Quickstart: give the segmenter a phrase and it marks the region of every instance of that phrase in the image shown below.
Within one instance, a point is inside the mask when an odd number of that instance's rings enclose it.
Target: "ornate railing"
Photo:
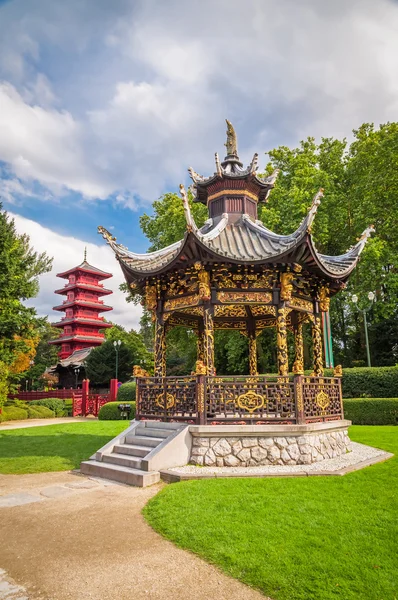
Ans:
[[[343,414],[340,378],[299,376],[291,377],[245,376],[223,377],[196,375],[183,377],[137,377],[137,418],[170,421],[182,421],[201,424],[232,423],[296,424],[343,419]]]

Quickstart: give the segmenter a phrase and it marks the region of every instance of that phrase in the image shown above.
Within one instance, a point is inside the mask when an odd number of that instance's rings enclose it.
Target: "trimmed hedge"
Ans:
[[[355,368],[343,369],[342,388],[344,398],[357,398],[363,396],[367,396],[373,398],[398,398],[398,367],[367,367],[365,368]]]
[[[135,402],[136,398],[136,382],[128,382],[121,385],[118,390],[117,399],[118,402],[126,403],[127,402]]]
[[[353,398],[351,399],[344,399],[343,403],[344,407],[344,416],[355,425],[398,425],[398,398]]]
[[[2,412],[2,420],[6,421],[13,420],[24,420],[28,419],[28,411],[18,407],[14,406],[4,406]]]
[[[48,399],[37,400],[29,402],[29,406],[40,406],[45,407],[49,409],[54,413],[56,417],[60,417],[67,416],[67,412],[64,401],[60,399],[54,398],[46,398]]]
[[[56,415],[53,411],[48,408],[44,406],[32,406],[28,405],[27,407],[28,417],[30,419],[39,419],[52,418]]]
[[[98,417],[99,420],[122,420],[118,406],[121,402],[109,402],[102,406],[99,412]],[[131,406],[131,411],[129,417],[130,420],[135,418],[136,406],[135,402],[122,402]]]

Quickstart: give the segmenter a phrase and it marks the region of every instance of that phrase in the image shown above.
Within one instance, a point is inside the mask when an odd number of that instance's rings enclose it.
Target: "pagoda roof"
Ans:
[[[78,335],[61,336],[57,339],[51,340],[47,343],[55,345],[70,341],[74,341],[87,342],[91,343],[96,342],[101,345],[104,340],[104,337],[96,336],[82,335],[76,334]]]
[[[74,307],[72,306],[78,305],[95,308],[95,309],[99,308],[99,312],[113,310],[113,308],[107,305],[103,304],[99,302],[95,302],[87,300],[76,299],[69,302],[64,302],[63,304],[59,305],[53,307],[53,310],[63,311],[67,308]]]
[[[66,294],[67,292],[77,288],[79,289],[98,292],[98,295],[108,295],[113,293],[112,290],[98,286],[86,283],[81,283],[77,282],[73,284],[68,284],[63,287],[55,291],[55,293],[60,294]]]
[[[93,274],[97,275],[100,279],[104,279],[112,277],[112,274],[103,271],[91,265],[84,259],[83,262],[79,265],[64,272],[57,274],[58,277],[65,278],[77,271],[82,271]]]
[[[78,317],[74,317],[72,318],[67,318],[52,324],[52,327],[62,327],[66,325],[70,325],[76,323],[76,324],[89,325],[97,326],[99,329],[112,327],[113,325],[104,321],[90,318]]]
[[[224,214],[218,219],[209,219],[202,228],[197,228],[190,211],[185,191],[182,186],[181,191],[183,198],[187,224],[187,233],[183,239],[161,250],[144,254],[135,254],[122,245],[102,227],[97,228],[111,247],[121,265],[123,271],[128,282],[136,281],[146,277],[168,271],[190,260],[201,260],[212,259],[213,261],[249,264],[296,263],[310,267],[321,275],[333,279],[345,279],[355,267],[368,238],[374,230],[371,226],[364,231],[358,243],[342,255],[334,256],[323,255],[317,251],[311,235],[311,227],[323,193],[322,189],[315,195],[308,213],[296,230],[288,235],[279,235],[266,228],[262,221],[254,220],[244,213],[238,221],[230,222],[230,215]]]
[[[49,373],[55,373],[58,367],[75,367],[83,365],[85,361],[93,349],[95,347],[91,346],[86,348],[74,351],[71,355],[66,358],[61,360],[55,365],[49,368]]]

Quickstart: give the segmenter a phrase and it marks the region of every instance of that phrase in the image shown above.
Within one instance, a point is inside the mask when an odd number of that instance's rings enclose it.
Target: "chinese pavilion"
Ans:
[[[111,294],[111,290],[105,288],[100,282],[113,276],[111,274],[103,271],[89,264],[86,259],[86,250],[83,262],[79,265],[65,272],[56,275],[61,278],[68,280],[64,287],[55,291],[55,293],[66,296],[62,304],[54,307],[54,310],[65,312],[65,316],[59,321],[53,324],[54,327],[62,328],[62,332],[59,338],[49,342],[51,344],[60,345],[60,350],[58,355],[61,360],[70,357],[74,352],[83,350],[100,345],[106,338],[101,330],[113,326],[105,322],[104,318],[99,316],[101,312],[112,310],[112,307],[105,305],[99,297]]]
[[[186,232],[183,239],[161,250],[145,254],[136,254],[116,242],[115,238],[102,227],[97,228],[114,252],[128,284],[133,291],[142,295],[146,308],[152,313],[155,326],[155,377],[150,377],[137,368],[137,418],[196,423],[292,425],[343,420],[341,389],[341,367],[336,367],[334,377],[324,377],[322,337],[322,313],[328,313],[330,298],[342,289],[354,268],[373,228],[368,228],[357,243],[341,256],[327,256],[317,251],[311,233],[311,228],[323,194],[322,189],[315,195],[307,214],[296,230],[288,235],[277,235],[257,218],[258,203],[267,202],[278,175],[277,170],[270,176],[258,174],[257,153],[246,169],[238,157],[236,133],[227,120],[227,155],[222,163],[215,157],[216,172],[209,177],[203,177],[190,168],[194,201],[207,205],[209,218],[200,229],[193,219],[184,185],[180,187],[186,220]],[[216,375],[214,365],[214,329],[239,331],[248,338],[250,372],[249,376],[221,377]],[[165,338],[166,330],[177,325],[187,327],[197,334],[197,359],[196,374],[184,377],[166,377]],[[278,375],[266,377],[257,373],[256,340],[263,328],[276,328]],[[304,377],[303,352],[303,325],[306,321],[311,325],[313,344],[313,373]],[[289,369],[287,331],[294,333],[295,360]]]

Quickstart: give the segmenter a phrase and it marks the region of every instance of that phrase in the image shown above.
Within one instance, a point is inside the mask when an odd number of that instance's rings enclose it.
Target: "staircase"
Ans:
[[[87,461],[81,462],[81,472],[86,475],[104,478],[139,487],[145,487],[160,481],[159,469],[177,465],[175,460],[168,458],[167,446],[173,439],[174,457],[176,442],[180,444],[185,440],[186,425],[178,423],[165,423],[152,421],[135,422],[125,431],[98,451]],[[151,462],[156,463],[157,469],[151,469]],[[184,446],[181,459],[183,465],[185,451]],[[182,435],[183,439],[179,443],[177,437]]]

